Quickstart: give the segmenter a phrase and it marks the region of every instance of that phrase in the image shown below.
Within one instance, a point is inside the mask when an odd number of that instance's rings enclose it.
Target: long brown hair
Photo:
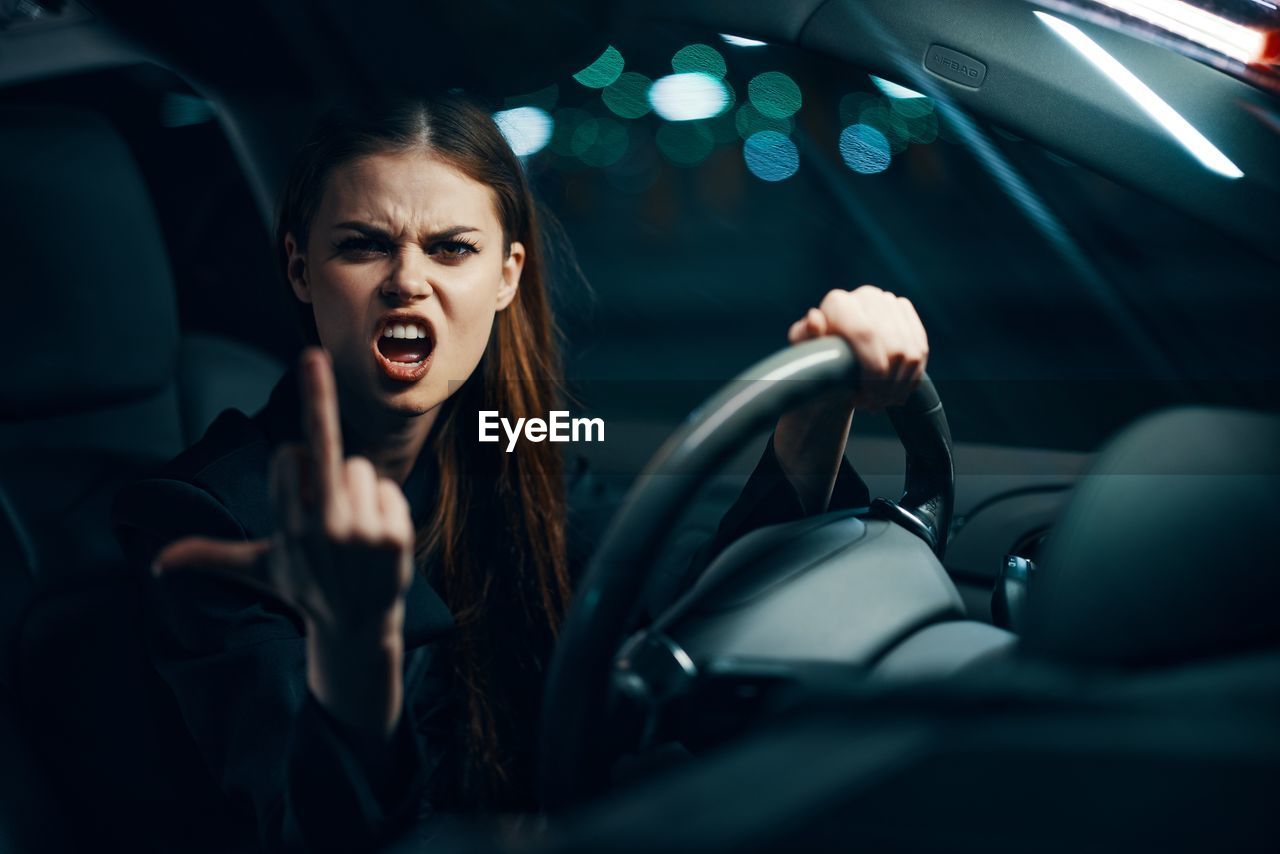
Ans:
[[[362,156],[424,150],[492,189],[507,252],[513,240],[524,244],[526,255],[516,299],[496,317],[480,366],[445,403],[430,440],[438,468],[438,502],[430,519],[417,533],[418,566],[429,568],[459,627],[452,644],[452,669],[465,708],[459,718],[466,750],[457,769],[456,805],[525,807],[532,797],[534,747],[543,667],[570,595],[566,562],[563,463],[557,447],[550,443],[521,443],[513,454],[476,441],[476,412],[495,409],[508,418],[544,417],[563,396],[558,333],[553,320],[540,215],[522,167],[487,110],[465,96],[454,93],[331,111],[320,120],[295,159],[277,213],[276,246],[287,283],[284,237],[289,231],[304,248],[331,170]],[[296,301],[306,338],[319,343],[310,307]]]

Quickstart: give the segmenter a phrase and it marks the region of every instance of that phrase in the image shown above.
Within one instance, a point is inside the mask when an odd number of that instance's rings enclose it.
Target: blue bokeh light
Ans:
[[[842,158],[848,167],[857,172],[864,174],[872,174],[884,171],[888,167],[891,160],[891,149],[889,141],[881,131],[867,124],[858,123],[847,127],[842,131],[839,142],[839,147]]]
[[[784,180],[795,174],[799,165],[799,154],[794,142],[786,135],[777,131],[767,130],[752,134],[744,143],[743,153],[747,168],[757,177],[768,182],[776,182]]]

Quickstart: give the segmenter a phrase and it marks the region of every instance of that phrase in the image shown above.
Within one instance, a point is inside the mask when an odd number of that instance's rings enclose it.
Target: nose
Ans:
[[[411,246],[402,248],[381,287],[381,291],[384,295],[401,303],[409,303],[428,298],[434,293],[434,287],[430,281],[430,261],[421,249]]]

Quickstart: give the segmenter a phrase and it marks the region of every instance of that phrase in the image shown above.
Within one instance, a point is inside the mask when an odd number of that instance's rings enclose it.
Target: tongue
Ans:
[[[417,362],[425,359],[430,350],[430,340],[421,338],[407,339],[383,337],[379,339],[378,347],[382,354],[392,361],[407,362]]]

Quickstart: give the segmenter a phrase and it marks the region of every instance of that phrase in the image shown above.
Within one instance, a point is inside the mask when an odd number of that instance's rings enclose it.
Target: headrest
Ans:
[[[1164,664],[1280,644],[1280,568],[1275,531],[1280,524],[1280,417],[1232,410],[1186,408],[1151,415],[1126,429],[1103,450],[1091,472],[1079,482],[1062,518],[1049,535],[1039,570],[1029,591],[1024,650],[1063,662],[1125,666]]]
[[[0,318],[0,419],[11,420],[79,412],[152,394],[171,381],[175,371],[178,328],[172,280],[164,244],[146,187],[128,148],[106,120],[91,112],[61,107],[6,106],[0,109],[0,253],[4,259],[4,308]]]

